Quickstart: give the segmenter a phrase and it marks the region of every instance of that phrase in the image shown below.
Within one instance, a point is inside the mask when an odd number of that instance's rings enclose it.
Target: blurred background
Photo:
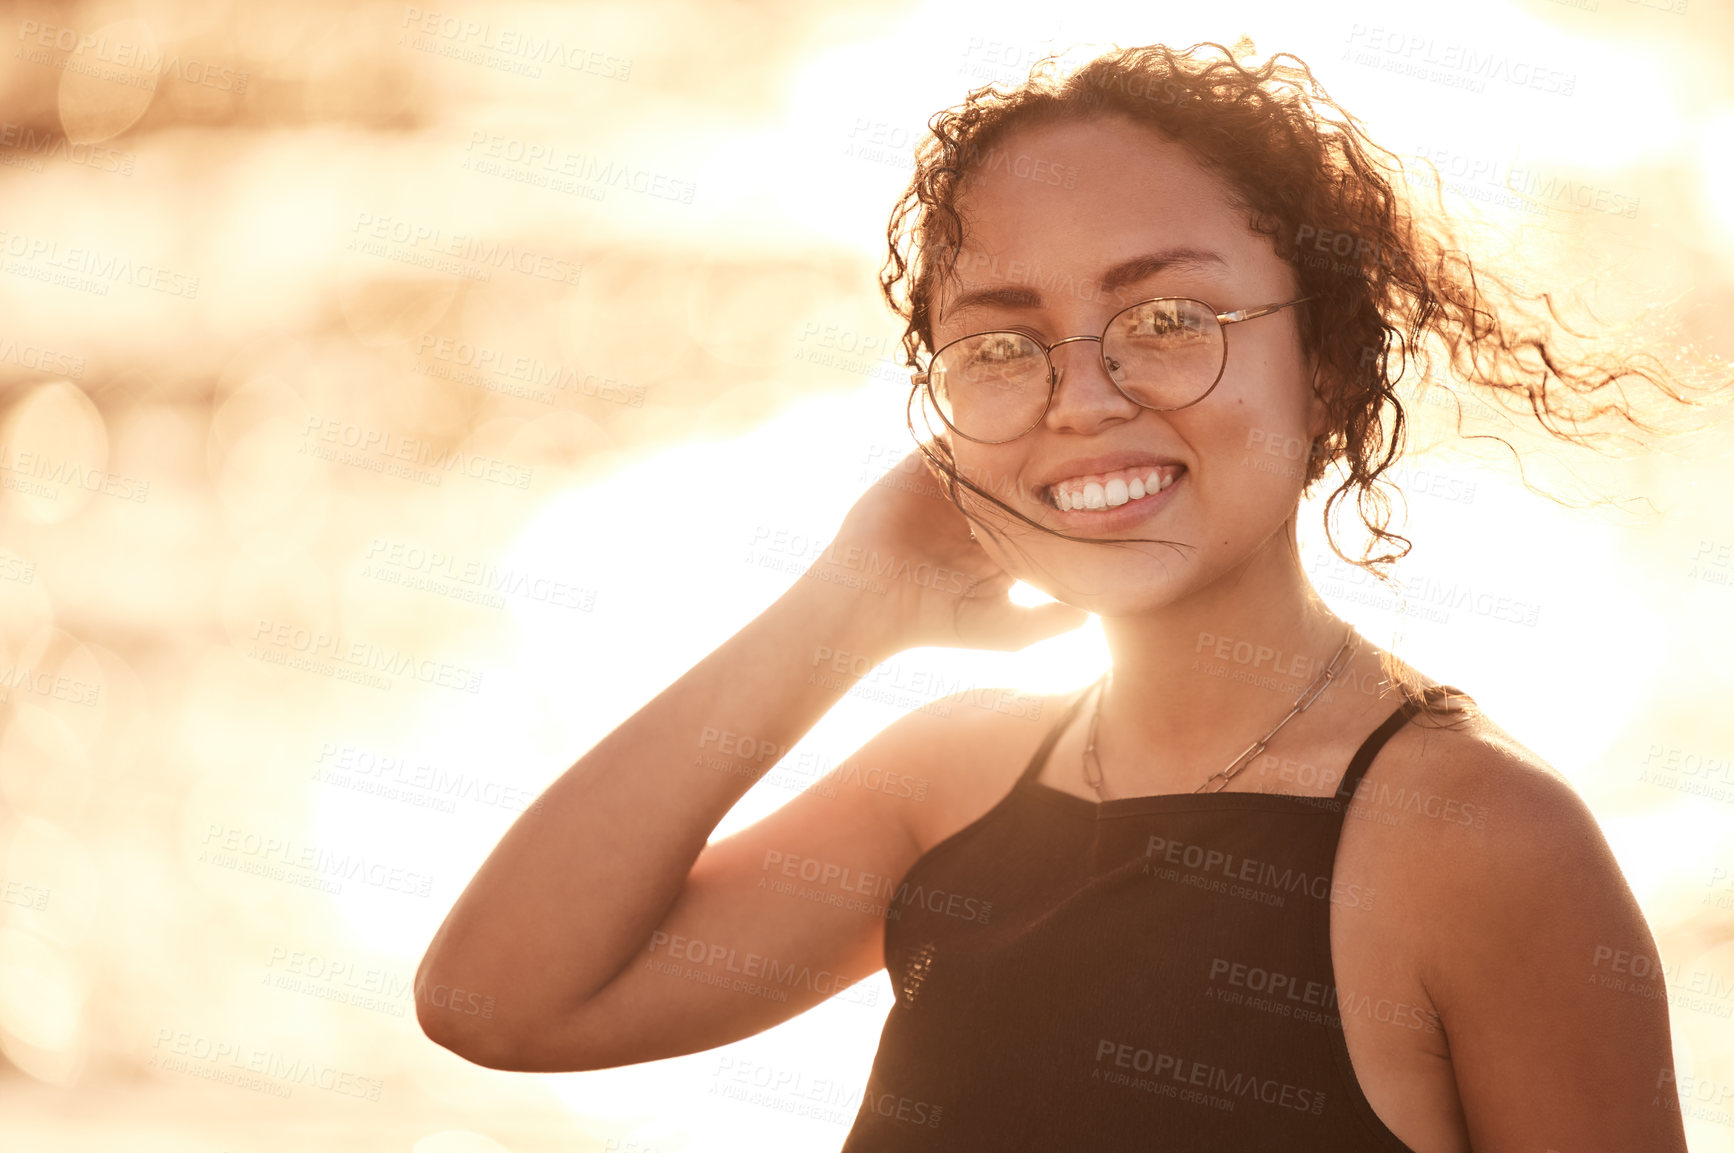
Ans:
[[[1613,328],[1734,356],[1734,9],[1712,0],[1470,0],[1460,5],[734,2],[414,6],[257,2],[14,4],[0,27],[0,876],[0,1146],[8,1150],[371,1151],[826,1149],[844,1140],[892,997],[883,973],[779,1028],[721,1050],[621,1070],[557,1076],[502,1074],[467,1064],[421,1037],[409,992],[420,951],[483,856],[543,785],[797,579],[860,491],[908,450],[896,326],[875,292],[886,219],[927,118],[982,83],[1013,84],[1056,48],[1211,40],[1299,54],[1389,150],[1434,162],[1474,249],[1529,289],[1572,293]],[[1302,542],[1319,591],[1370,636],[1476,697],[1495,720],[1566,775],[1594,808],[1656,933],[1671,1004],[1682,1111],[1698,1153],[1734,1149],[1734,528],[1727,423],[1600,457],[1544,444],[1504,411],[1466,396],[1465,429],[1502,429],[1555,501],[1528,490],[1507,454],[1462,443],[1437,392],[1414,405],[1416,454],[1396,474],[1408,494],[1404,605],[1329,553],[1312,507]],[[801,764],[831,765],[896,716],[961,685],[1059,691],[1095,677],[1106,656],[1093,626],[1017,654],[908,652],[851,695],[803,742]],[[719,835],[782,805],[814,777],[779,769],[747,794]]]

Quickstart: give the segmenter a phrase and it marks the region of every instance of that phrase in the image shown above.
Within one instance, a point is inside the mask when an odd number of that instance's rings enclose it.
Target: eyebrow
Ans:
[[[1171,269],[1205,272],[1227,271],[1228,261],[1215,252],[1196,248],[1178,247],[1145,254],[1117,263],[1104,272],[1097,282],[1103,292],[1109,292]],[[1041,293],[1033,287],[1003,286],[967,291],[949,303],[945,310],[947,315],[978,306],[1035,307],[1042,303]]]

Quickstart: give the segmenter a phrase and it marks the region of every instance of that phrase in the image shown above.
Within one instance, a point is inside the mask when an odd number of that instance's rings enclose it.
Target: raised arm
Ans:
[[[929,643],[1011,649],[1078,624],[1084,615],[1058,604],[1020,610],[1005,595],[1011,583],[969,536],[968,526],[922,468],[870,489],[851,511],[831,550],[777,602],[599,742],[514,823],[457,901],[427,950],[417,975],[417,1016],[428,1037],[472,1061],[499,1068],[538,1070],[593,1068],[710,1047],[766,1027],[823,998],[753,996],[645,963],[675,938],[705,941],[704,963],[728,972],[727,956],[814,967],[855,980],[875,970],[881,921],[857,911],[783,897],[767,899],[760,860],[766,852],[819,855],[842,866],[896,876],[914,859],[896,799],[856,788],[826,798],[809,791],[751,829],[707,848],[708,836],[739,798],[868,669],[902,649]],[[958,735],[959,724],[913,716],[880,735],[857,755],[902,772]],[[833,578],[854,572],[868,555],[891,564],[886,592],[852,587]],[[959,581],[898,580],[923,565],[961,574]]]

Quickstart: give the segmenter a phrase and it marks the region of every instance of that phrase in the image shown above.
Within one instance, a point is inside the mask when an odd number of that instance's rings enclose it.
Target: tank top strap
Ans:
[[[1084,704],[1099,687],[1100,680],[1084,688],[1072,702],[1065,708],[1036,751],[1016,782],[1016,787],[1022,787],[1036,778],[1054,746]]]
[[[1365,774],[1383,745],[1420,709],[1421,701],[1410,699],[1397,708],[1386,720],[1365,739],[1355,753],[1335,793],[1337,801],[1346,801],[1352,798]],[[1440,684],[1425,687],[1422,691],[1423,697],[1443,700],[1452,696],[1469,697],[1463,691],[1453,686]]]

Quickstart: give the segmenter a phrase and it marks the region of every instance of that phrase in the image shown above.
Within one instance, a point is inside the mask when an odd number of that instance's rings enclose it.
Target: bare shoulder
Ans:
[[[1391,739],[1377,769],[1366,779],[1356,798],[1378,808],[1394,806],[1427,820],[1411,822],[1404,836],[1429,854],[1441,853],[1456,861],[1497,859],[1503,854],[1555,850],[1570,842],[1580,848],[1606,844],[1591,812],[1568,778],[1477,709],[1455,716],[1417,715]]]
[[[1510,835],[1532,836],[1538,821],[1557,828],[1588,818],[1588,810],[1566,777],[1475,707],[1457,714],[1418,714],[1393,735],[1356,794],[1357,804],[1430,819],[1405,822],[1404,840],[1421,840],[1429,851],[1473,845],[1482,850]],[[1468,827],[1475,837],[1458,836],[1453,830]]]
[[[1078,692],[1033,694],[1007,688],[971,689],[936,701],[896,723],[898,745],[922,776],[922,803],[903,806],[909,833],[922,853],[986,813],[1005,795]]]
[[[1531,894],[1535,883],[1563,863],[1610,881],[1619,876],[1617,865],[1591,810],[1564,774],[1510,735],[1477,707],[1457,716],[1418,715],[1394,735],[1356,793],[1349,816],[1364,816],[1401,834],[1402,855],[1419,865],[1410,879],[1420,886],[1415,898],[1441,913],[1487,898],[1486,888],[1506,881]]]
[[[1592,810],[1565,776],[1482,714],[1449,726],[1419,717],[1391,738],[1392,757],[1368,774],[1386,787],[1364,798],[1372,813],[1396,804],[1405,817],[1398,826],[1378,830],[1398,884],[1407,954],[1430,1002],[1438,1010],[1473,1143],[1532,1147],[1680,1149],[1676,1120],[1655,1108],[1657,1079],[1672,1075],[1666,990],[1631,978],[1631,971],[1659,972],[1660,964],[1632,966],[1629,958],[1657,959],[1654,937]]]
[[[1642,915],[1594,814],[1566,776],[1475,708],[1454,717],[1419,713],[1393,735],[1360,784],[1346,813],[1345,843],[1354,866],[1376,875],[1392,898],[1386,916],[1429,999],[1441,1013],[1492,997],[1489,965],[1497,969],[1501,956],[1514,964],[1527,948],[1554,949],[1562,963],[1589,965],[1597,947],[1633,948],[1613,942],[1649,938]]]

